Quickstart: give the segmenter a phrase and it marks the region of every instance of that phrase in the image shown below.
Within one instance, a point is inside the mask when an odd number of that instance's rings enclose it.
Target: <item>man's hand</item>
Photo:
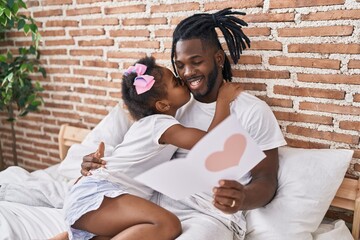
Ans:
[[[103,142],[101,142],[96,152],[89,154],[83,157],[83,161],[81,165],[81,173],[84,177],[85,176],[91,175],[90,170],[96,169],[101,167],[105,167],[106,162],[100,158],[104,157],[105,146]]]
[[[242,210],[242,206],[244,202],[245,197],[244,186],[238,182],[237,181],[229,180],[222,180],[219,182],[219,186],[214,188],[213,190],[214,196],[214,203],[213,201],[214,206],[225,213],[232,214],[237,212],[240,210]]]

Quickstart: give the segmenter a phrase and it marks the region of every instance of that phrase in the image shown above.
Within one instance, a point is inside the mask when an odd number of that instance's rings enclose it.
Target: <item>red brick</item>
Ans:
[[[144,48],[159,49],[160,47],[160,42],[158,41],[122,41],[120,44],[120,48]]]
[[[70,45],[75,45],[75,41],[72,39],[59,39],[57,40],[49,40],[45,41],[45,46],[53,46]]]
[[[112,0],[77,0],[76,2],[79,4],[94,3],[99,3],[108,2],[112,2]]]
[[[75,69],[73,70],[74,74],[88,76],[92,76],[101,77],[105,78],[107,75],[106,71],[93,70],[87,69]]]
[[[314,27],[292,28],[284,28],[278,29],[278,36],[281,37],[301,37],[316,36],[320,37],[329,36],[351,36],[353,32],[354,28],[353,26],[322,26],[320,27]]]
[[[350,60],[348,64],[348,68],[353,69],[360,69],[360,60]]]
[[[151,54],[154,58],[159,60],[160,59],[164,60],[168,60],[172,57],[171,56],[170,52],[160,53],[162,52],[154,52],[156,53],[151,53]]]
[[[155,30],[155,36],[158,37],[172,37],[173,33],[173,29],[157,29],[159,30]]]
[[[64,109],[69,110],[74,110],[74,106],[72,105],[67,104],[63,104],[51,102],[45,102],[45,107],[48,108],[56,108],[66,110]]]
[[[174,12],[190,11],[195,10],[200,10],[200,4],[195,2],[187,2],[186,4],[182,3],[174,4],[165,4],[155,5],[151,6],[151,13],[155,13]]]
[[[106,115],[108,112],[107,110],[103,109],[96,108],[83,106],[79,105],[77,106],[76,107],[76,111],[79,112],[84,112],[94,114]]]
[[[328,54],[332,53],[349,54],[359,54],[360,52],[360,44],[329,44],[324,43],[320,44],[290,44],[288,47],[288,52],[295,52],[307,53],[311,52],[318,53],[324,53]]]
[[[333,118],[331,117],[322,116],[306,114],[290,112],[282,112],[274,111],[275,117],[279,120],[294,122],[314,123],[318,124],[331,125],[333,124]]]
[[[69,5],[73,4],[73,1],[71,0],[44,0],[46,1],[42,1],[42,6],[57,5]]]
[[[139,59],[146,56],[147,55],[143,52],[108,52],[107,57],[110,58],[126,58]]]
[[[270,98],[267,96],[259,96],[257,97],[264,101],[270,106],[275,106],[288,108],[292,108],[293,106],[293,101],[289,99],[271,98]]]
[[[114,30],[110,31],[110,36],[113,37],[135,37],[133,36],[140,37],[149,37],[150,35],[150,34],[149,30],[144,29],[140,29],[138,30]]]
[[[77,27],[79,26],[79,22],[74,20],[61,20],[63,21],[57,20],[49,20],[51,21],[47,21],[45,24],[46,27]]]
[[[338,114],[347,115],[353,115],[357,116],[360,115],[360,107],[350,106],[346,105],[342,106],[343,105],[330,104],[322,103],[304,102],[300,102],[300,106],[299,106],[301,110],[311,110],[321,112],[326,112]]]
[[[318,0],[314,1],[300,0],[270,0],[270,9],[277,8],[293,8],[308,7],[317,6],[336,5],[341,5],[345,3],[345,0]]]
[[[105,35],[105,31],[106,30],[97,28],[98,29],[86,29],[74,30],[70,30],[69,33],[70,36],[94,36]]]
[[[249,23],[264,22],[294,22],[295,16],[295,14],[293,13],[262,13],[260,14],[251,14],[247,15],[242,18],[243,20]]]
[[[75,102],[79,102],[77,103],[81,102],[81,98],[77,96],[64,95],[52,94],[52,99],[55,100],[68,101],[73,103]]]
[[[38,18],[44,17],[48,17],[61,16],[62,14],[62,10],[60,9],[52,9],[54,10],[50,10],[35,12],[33,12],[33,15],[35,19]]]
[[[118,7],[107,7],[104,9],[106,15],[117,14],[137,13],[141,13],[146,11],[146,5],[142,4],[137,4],[139,5],[130,5]]]
[[[70,73],[70,69],[66,67],[67,68],[62,67],[64,68],[55,68],[45,67],[46,73],[49,74],[64,73]]]
[[[89,86],[106,87],[112,90],[120,91],[121,85],[121,83],[119,82],[110,81],[98,80],[89,80]]]
[[[115,18],[99,18],[95,19],[85,19],[81,21],[82,25],[85,26],[98,26],[115,25],[119,25],[119,19]]]
[[[255,41],[251,42],[251,50],[274,50],[281,51],[282,49],[282,44],[281,42],[273,41],[264,40],[262,41]]]
[[[286,132],[289,133],[301,136],[305,136],[305,137],[321,139],[330,141],[337,142],[352,144],[358,144],[359,142],[359,136],[352,135],[339,133],[322,131],[307,128],[303,127],[293,126],[290,125],[286,127]]]
[[[113,46],[114,44],[114,40],[112,39],[99,39],[95,40],[88,40],[84,41],[86,40],[80,41],[78,42],[79,46],[109,46]]]
[[[352,130],[359,131],[360,133],[360,122],[358,121],[341,121],[339,122],[339,126],[341,129]]]
[[[68,16],[85,15],[90,14],[94,14],[101,13],[101,8],[99,7],[89,7],[87,8],[79,8],[66,10],[66,15]]]
[[[354,97],[354,102],[360,102],[360,94],[355,94]]]
[[[55,82],[70,83],[79,83],[83,84],[85,83],[85,79],[84,78],[74,77],[56,77],[55,75],[54,80]]]
[[[284,66],[305,67],[313,68],[332,69],[340,69],[340,61],[338,60],[325,59],[305,58],[300,58],[280,57],[270,57],[268,62],[272,65]]]
[[[322,12],[317,12],[311,13],[304,15],[301,16],[301,19],[305,21],[310,21],[329,20],[342,20],[349,19],[351,20],[360,19],[360,9],[355,9],[351,10],[329,10]]]
[[[267,84],[259,83],[242,83],[242,85],[245,90],[256,91],[266,91],[267,86],[265,85]]]
[[[167,24],[167,20],[166,18],[162,18],[158,17],[159,18],[153,17],[155,18],[140,18],[124,19],[122,20],[122,24],[125,26],[144,25],[156,25]]]
[[[360,84],[360,75],[346,75],[340,74],[342,75],[332,74],[312,74],[298,73],[297,75],[298,81],[305,82],[325,83],[336,84]]]
[[[46,37],[61,36],[65,36],[65,31],[63,30],[46,30],[44,31],[39,31],[39,32],[43,38]]]
[[[257,27],[255,28],[243,28],[243,32],[249,37],[260,36],[269,36],[271,33],[271,29],[267,27]]]
[[[262,57],[260,56],[253,56],[241,55],[240,60],[238,64],[261,64],[262,62]]]
[[[85,98],[84,99],[84,103],[87,104],[101,106],[114,106],[119,103],[118,102],[118,101],[111,100],[107,99],[106,100],[104,99]]]
[[[81,118],[79,114],[77,113],[71,113],[67,111],[68,112],[62,112],[52,111],[52,115],[57,118],[62,118],[76,120],[80,120]]]
[[[99,49],[90,50],[90,49],[88,50],[70,50],[70,55],[75,56],[101,56],[103,55],[103,51]]]
[[[290,73],[287,71],[280,71],[260,70],[238,70],[234,69],[233,72],[234,77],[247,78],[252,78],[271,79],[286,79],[290,78]]]
[[[230,1],[224,1],[216,2],[204,3],[204,7],[205,11],[213,10],[217,10],[230,7],[237,8],[245,8],[262,7],[264,1],[262,0],[234,0]]]
[[[328,144],[319,143],[307,141],[297,140],[299,139],[293,139],[286,137],[286,141],[288,146],[293,147],[299,148],[314,149],[326,149],[330,148],[330,145]]]
[[[83,66],[93,67],[108,68],[117,68],[119,67],[118,63],[114,62],[104,61],[83,61]]]
[[[50,64],[53,65],[51,64],[56,65],[80,65],[80,61],[78,60],[61,59],[60,59],[50,59]]]
[[[87,87],[75,87],[74,90],[74,92],[81,93],[89,94],[99,96],[106,96],[106,91],[104,90],[95,89],[91,89]]]
[[[340,99],[344,99],[345,95],[345,92],[343,91],[327,89],[308,88],[298,87],[278,86],[274,86],[274,92],[275,94],[279,94],[293,96],[313,97],[318,98]]]

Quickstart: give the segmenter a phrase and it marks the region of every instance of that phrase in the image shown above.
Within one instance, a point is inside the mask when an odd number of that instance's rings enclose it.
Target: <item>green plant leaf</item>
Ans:
[[[7,23],[7,18],[2,16],[0,19],[0,21],[1,25],[2,25],[6,27]]]
[[[33,33],[36,33],[38,29],[37,25],[35,24],[30,24],[30,28]]]
[[[18,3],[21,8],[23,8],[27,9],[27,7],[25,3],[21,0],[18,0]]]
[[[4,11],[6,16],[7,16],[8,19],[11,19],[12,14],[10,10],[9,9],[5,9]]]
[[[18,23],[18,30],[22,29],[26,23],[24,19],[20,19]]]
[[[5,62],[5,64],[7,59],[5,55],[0,55],[0,62]]]
[[[30,30],[30,25],[29,24],[25,24],[24,27],[24,31],[26,35],[27,35]]]
[[[14,2],[14,0],[7,0],[7,3],[10,8],[13,8]]]
[[[46,70],[43,68],[41,67],[40,66],[38,71],[41,72],[43,77],[46,78]]]

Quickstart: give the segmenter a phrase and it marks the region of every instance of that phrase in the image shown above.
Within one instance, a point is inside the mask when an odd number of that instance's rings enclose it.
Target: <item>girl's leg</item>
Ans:
[[[77,220],[72,227],[78,229],[84,230],[95,234],[99,236],[112,238],[118,240],[126,239],[127,240],[140,240],[144,239],[149,240],[172,240],[181,234],[181,224],[178,218],[173,214],[161,207],[147,200],[128,194],[127,194],[114,198],[109,198],[105,197],[99,209],[87,213]]]

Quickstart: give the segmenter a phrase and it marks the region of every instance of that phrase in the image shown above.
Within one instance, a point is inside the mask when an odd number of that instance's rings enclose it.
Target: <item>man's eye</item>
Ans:
[[[203,62],[201,61],[197,61],[199,62],[194,62],[194,65],[199,65]]]

